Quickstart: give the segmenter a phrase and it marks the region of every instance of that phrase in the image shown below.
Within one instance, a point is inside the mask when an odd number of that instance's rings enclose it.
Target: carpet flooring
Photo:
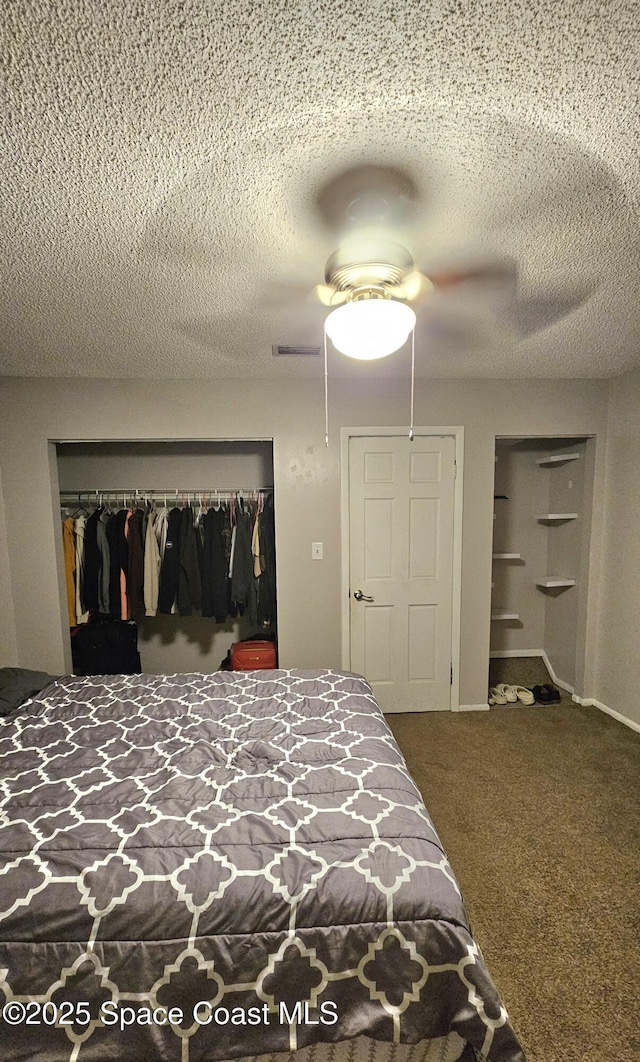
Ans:
[[[471,924],[529,1062],[638,1062],[640,1053],[640,735],[592,707],[580,707],[569,702],[557,706],[499,706],[488,712],[401,714],[386,716],[431,814],[459,882]]]

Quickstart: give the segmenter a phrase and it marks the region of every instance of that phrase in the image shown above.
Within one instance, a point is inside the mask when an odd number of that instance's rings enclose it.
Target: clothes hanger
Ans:
[[[90,510],[86,508],[81,498],[81,494],[79,492],[78,497],[78,507],[75,512],[71,514],[73,518],[77,517],[82,513],[87,516],[90,515]]]

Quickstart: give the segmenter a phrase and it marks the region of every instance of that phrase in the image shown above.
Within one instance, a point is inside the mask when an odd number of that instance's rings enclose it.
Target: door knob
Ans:
[[[353,594],[355,600],[360,601],[374,602],[374,598],[370,596],[365,595],[361,590],[356,590]]]

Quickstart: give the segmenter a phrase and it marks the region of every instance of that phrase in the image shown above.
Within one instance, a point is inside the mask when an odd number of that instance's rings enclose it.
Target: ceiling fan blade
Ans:
[[[330,230],[340,232],[364,226],[377,226],[392,227],[404,224],[412,217],[419,195],[417,186],[407,172],[397,167],[372,164],[366,164],[350,168],[335,175],[321,187],[316,196],[316,206],[323,221]]]
[[[560,322],[585,303],[595,290],[595,285],[589,284],[571,290],[553,291],[538,295],[500,299],[498,303],[480,296],[472,299],[462,297],[463,287],[444,289],[444,293],[437,289],[429,304],[418,317],[418,323],[427,343],[433,345],[442,352],[467,351],[489,351],[508,343],[513,345]]]
[[[521,339],[542,331],[558,323],[586,303],[596,289],[596,285],[588,284],[573,290],[558,291],[516,299],[500,311],[500,317],[512,328]]]
[[[494,351],[502,346],[511,337],[508,329],[492,314],[458,313],[451,305],[445,310],[440,306],[432,313],[428,311],[418,316],[417,328],[419,336],[426,349],[443,354],[449,354]]]
[[[471,263],[467,266],[454,266],[428,271],[428,277],[438,291],[446,291],[460,285],[471,284],[485,285],[489,287],[496,287],[503,291],[514,290],[517,282],[517,267],[514,261],[509,259],[502,259],[492,261],[480,262],[476,265]]]
[[[434,286],[431,280],[418,270],[414,270],[405,276],[401,283],[395,286],[392,290],[393,295],[398,298],[406,300],[415,304],[421,304],[430,297],[434,290]]]
[[[311,295],[319,301],[323,306],[330,306],[333,298],[336,293],[335,289],[329,285],[319,284],[312,289]]]
[[[318,284],[311,290],[310,297],[317,300],[324,306],[334,308],[346,301],[348,295],[348,291],[339,291],[331,285],[322,284]]]

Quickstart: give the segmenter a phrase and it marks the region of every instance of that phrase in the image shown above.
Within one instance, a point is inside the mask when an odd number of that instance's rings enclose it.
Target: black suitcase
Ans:
[[[75,674],[82,676],[94,675],[137,674],[141,673],[141,663],[137,645],[137,624],[133,621],[112,620],[103,622],[92,622],[71,629],[72,660]]]

